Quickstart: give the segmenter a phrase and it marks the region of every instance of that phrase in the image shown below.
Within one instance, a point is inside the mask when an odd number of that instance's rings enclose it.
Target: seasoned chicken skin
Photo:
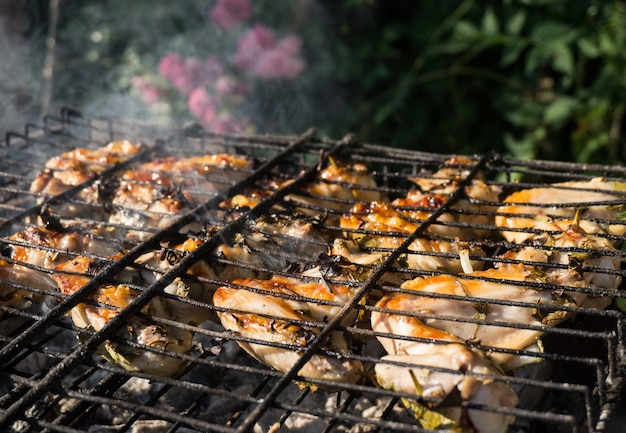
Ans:
[[[59,264],[68,260],[75,255],[69,253],[89,253],[101,256],[110,256],[119,252],[115,243],[112,244],[93,236],[89,233],[78,228],[72,229],[62,228],[58,230],[35,226],[30,226],[24,230],[16,233],[10,237],[10,240],[19,242],[13,245],[7,244],[10,258],[19,262],[49,269],[53,269]]]
[[[225,328],[242,337],[256,340],[258,342],[238,341],[239,345],[253,357],[272,368],[282,372],[288,372],[298,360],[310,341],[320,333],[323,323],[334,318],[340,310],[343,304],[352,298],[352,290],[345,286],[312,282],[304,282],[298,279],[279,276],[274,276],[269,280],[254,280],[248,279],[232,281],[234,285],[248,287],[220,287],[214,294],[214,305],[224,311],[218,311],[219,319]],[[349,348],[342,332],[336,331],[321,347],[335,354],[315,353],[298,373],[301,377],[341,383],[354,383],[362,377],[362,367],[361,362],[348,358]],[[351,315],[344,320],[344,325],[351,325],[356,319],[355,315]],[[320,327],[305,325],[311,322],[319,323]]]
[[[169,157],[142,164],[137,168],[123,173],[118,188],[114,191],[112,200],[115,210],[109,217],[109,222],[142,229],[162,229],[173,223],[176,218],[201,203],[202,198],[189,191],[201,190],[203,194],[223,190],[247,175],[247,171],[251,166],[251,161],[247,158],[224,154],[214,154],[182,158]],[[150,236],[148,231],[129,230],[126,237],[143,240]]]
[[[131,270],[120,276],[125,281],[102,285],[89,296],[90,303],[80,303],[70,310],[70,315],[76,327],[89,328],[99,331],[124,308],[130,304],[137,296],[136,290],[131,287],[131,283],[136,281],[142,277]],[[181,354],[185,354],[191,351],[193,334],[188,330],[173,326],[158,324],[136,316],[131,316],[126,325],[117,332],[118,336],[155,349]],[[104,357],[111,362],[128,370],[164,375],[172,375],[178,372],[184,364],[184,360],[145,349],[139,349],[113,341],[107,341],[104,345]],[[95,260],[84,257],[77,257],[57,266],[56,272],[53,276],[60,292],[66,295],[71,295],[88,283],[97,271],[98,265]],[[141,311],[152,316],[194,324],[197,316],[186,314],[190,311],[182,308],[174,309],[164,298],[156,297]],[[175,294],[184,295],[194,290],[188,287],[179,289]],[[185,284],[181,279],[177,279],[172,286]]]
[[[377,187],[374,177],[363,164],[341,164],[330,158],[330,164],[318,173],[317,179],[303,186],[302,190],[305,194],[294,194],[287,196],[285,200],[304,205],[295,209],[299,212],[311,216],[315,216],[326,213],[328,209],[343,212],[347,211],[357,201],[367,202],[383,199],[383,195]],[[286,186],[293,181],[289,180],[277,186]],[[332,219],[335,215],[324,215]]]
[[[451,211],[441,215],[436,222],[428,227],[427,232],[435,235],[452,239],[457,238],[463,240],[475,240],[487,238],[493,235],[494,214],[495,208],[489,203],[498,202],[500,189],[487,183],[479,176],[471,181],[464,189],[464,196],[459,198],[451,207]],[[442,168],[431,174],[410,178],[418,188],[410,190],[405,197],[394,200],[391,204],[407,217],[420,222],[428,218],[448,200],[454,192],[461,187],[461,182],[467,178],[473,163],[468,157],[456,157],[446,161]]]
[[[576,227],[544,240],[543,247],[526,247],[517,252],[511,251],[504,255],[501,262],[494,268],[458,276],[442,275],[419,278],[404,282],[401,286],[406,292],[390,294],[379,301],[378,307],[436,316],[421,318],[420,322],[430,327],[447,332],[465,341],[477,341],[485,347],[520,350],[535,344],[543,334],[541,328],[557,326],[571,315],[565,311],[559,311],[558,306],[604,308],[612,301],[612,296],[590,295],[584,289],[591,288],[609,292],[616,290],[621,282],[618,272],[622,261],[608,241],[580,232]],[[493,351],[489,357],[502,366],[510,361],[513,355],[501,352]],[[402,321],[415,319],[399,315],[377,314],[377,320],[392,321]],[[401,341],[381,339],[388,349],[405,343]],[[541,284],[560,287],[553,290],[542,289]],[[475,323],[475,319],[485,320],[490,323]],[[511,324],[520,324],[522,328],[507,326]],[[537,308],[538,304],[555,308]],[[507,301],[514,301],[517,305],[509,305]],[[568,251],[575,248],[575,252]]]
[[[367,233],[355,232],[349,232],[348,236],[354,238],[362,248],[382,248],[397,249],[405,240],[406,236],[418,229],[419,224],[408,220],[403,214],[397,211],[388,202],[376,201],[368,204],[364,203],[356,203],[348,213],[341,216],[340,225],[343,229],[360,230],[365,230]],[[484,256],[484,251],[479,247],[454,240],[440,239],[430,239],[426,237],[419,237],[410,245],[406,260],[407,268],[431,271],[438,271],[442,270],[453,273],[471,270],[464,267],[459,255],[467,253],[472,256],[479,257]],[[472,269],[482,269],[482,261],[474,259],[469,262]]]
[[[46,295],[45,292],[51,293],[56,291],[56,285],[54,281],[48,274],[35,270],[14,265],[0,259],[0,305],[20,310],[24,310],[33,308],[40,311],[45,311],[44,303],[49,299],[51,295]],[[0,309],[0,319],[3,315],[3,311]]]
[[[373,311],[371,317],[372,329],[376,332],[412,338],[407,340],[377,337],[389,355],[382,357],[375,367],[376,379],[383,388],[413,394],[418,398],[427,398],[441,401],[455,391],[464,402],[501,408],[514,408],[519,400],[514,391],[502,381],[501,371],[478,350],[466,347],[461,340],[453,334],[428,325],[416,317],[401,314]],[[458,406],[430,407],[403,398],[403,403],[413,411],[424,428],[433,429],[446,428],[450,429],[469,428],[481,433],[504,433],[514,420],[511,415],[472,408],[465,410]],[[375,306],[379,308],[392,308],[397,307],[392,300],[383,299]],[[401,309],[416,306],[404,304]]]
[[[57,195],[76,185],[83,183],[112,165],[126,160],[131,156],[139,152],[143,148],[125,140],[112,142],[98,149],[77,148],[54,157],[48,160],[45,165],[45,169],[37,177],[31,185],[30,191],[52,195]],[[97,188],[89,187],[81,192],[81,198],[92,203],[97,202]]]
[[[495,220],[504,238],[511,242],[522,243],[532,238],[537,234],[527,229],[533,229],[540,225],[542,230],[558,230],[558,227],[551,227],[545,223],[557,224],[560,219],[572,219],[578,214],[580,227],[588,234],[598,234],[607,233],[620,236],[626,234],[626,225],[620,216],[623,212],[624,200],[626,196],[626,183],[607,181],[599,177],[586,181],[575,181],[558,183],[545,187],[531,188],[512,193],[504,199],[505,204],[498,209],[498,215]],[[510,231],[506,228],[521,230],[522,231]]]

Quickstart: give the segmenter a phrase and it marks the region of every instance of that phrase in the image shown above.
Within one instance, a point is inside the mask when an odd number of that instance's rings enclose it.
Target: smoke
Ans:
[[[189,95],[179,91],[158,71],[159,61],[169,53],[203,62],[210,58],[218,59],[229,77],[246,89],[245,95],[221,96],[208,85],[209,93],[222,97],[207,113],[207,118],[220,120],[231,115],[245,124],[247,118],[256,132],[295,134],[312,127],[321,128],[342,117],[345,107],[343,94],[335,82],[333,33],[331,21],[322,3],[309,0],[252,1],[253,13],[241,16],[241,23],[234,24],[212,10],[221,0],[210,1],[190,0],[183,2],[130,2],[126,0],[92,1],[64,0],[59,3],[54,70],[48,95],[42,95],[42,89],[47,89],[43,68],[46,55],[45,37],[50,34],[51,2],[18,2],[18,6],[0,11],[0,132],[22,130],[24,123],[38,120],[46,100],[47,114],[57,114],[62,107],[76,108],[88,116],[103,116],[181,125],[189,120],[201,120],[190,111],[188,104]],[[302,41],[299,51],[291,57],[282,58],[283,73],[259,68],[259,75],[237,68],[233,61],[238,42],[246,31],[259,24],[275,33],[276,44],[294,51],[293,36]],[[221,128],[235,123],[218,123],[206,121],[204,127],[222,132],[239,132]],[[147,100],[145,90],[160,91],[157,102]],[[26,16],[34,27],[27,31],[18,24]],[[215,16],[228,24],[219,29]],[[277,56],[277,49],[269,55]]]
[[[29,65],[29,47],[26,40],[21,35],[19,12],[16,7],[5,6],[0,8],[0,136],[2,140],[8,130],[17,130],[21,132],[25,123],[34,117],[36,96],[30,88],[31,75]]]

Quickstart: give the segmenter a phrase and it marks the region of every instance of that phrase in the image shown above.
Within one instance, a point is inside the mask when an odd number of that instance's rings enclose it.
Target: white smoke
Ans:
[[[21,35],[21,31],[17,17],[18,11],[16,7],[0,7],[0,141],[4,140],[5,133],[10,130],[21,132],[25,123],[32,119],[35,110],[36,98],[30,87],[32,77],[29,66],[29,48],[28,44]]]

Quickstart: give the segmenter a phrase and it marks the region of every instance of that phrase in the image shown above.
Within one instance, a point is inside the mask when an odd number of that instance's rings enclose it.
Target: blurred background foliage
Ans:
[[[385,1],[381,0],[252,0],[252,13],[241,26],[229,31],[216,27],[207,16],[216,2],[193,0],[178,2],[59,0],[56,29],[57,47],[50,111],[64,104],[87,110],[94,115],[115,113],[179,123],[194,119],[187,105],[159,72],[159,60],[172,51],[182,56],[219,57],[228,75],[246,84],[246,95],[227,106],[249,119],[256,132],[298,133],[313,125],[324,135],[337,138],[354,131],[362,140],[385,145],[444,153],[476,154],[492,150],[520,160],[535,158],[601,163],[625,163],[626,153],[624,130],[626,91],[626,3],[620,0]],[[262,23],[279,37],[295,34],[302,43],[298,53],[307,65],[296,75],[264,80],[236,69],[230,61],[241,37],[255,23]],[[33,0],[17,0],[23,35],[35,46],[43,46],[50,31],[50,3]],[[136,76],[159,89],[161,101],[148,103],[136,90]],[[45,54],[31,56],[31,70],[41,70]],[[32,88],[42,88],[35,72]]]

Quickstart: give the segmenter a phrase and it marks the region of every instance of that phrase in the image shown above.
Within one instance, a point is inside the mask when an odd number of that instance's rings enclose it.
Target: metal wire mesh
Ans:
[[[196,128],[168,129],[121,120],[86,118],[70,109],[45,119],[43,126],[27,125],[24,133],[8,134],[0,168],[0,224],[3,260],[0,311],[0,426],[11,431],[179,431],[421,431],[429,429],[413,417],[417,409],[461,408],[462,412],[516,417],[508,431],[604,431],[616,404],[624,372],[624,316],[617,306],[624,289],[534,277],[520,281],[504,273],[495,277],[467,271],[517,265],[536,266],[535,258],[506,256],[505,252],[528,246],[550,258],[566,254],[569,260],[540,263],[544,272],[570,271],[578,275],[622,281],[622,230],[596,232],[597,243],[562,245],[538,242],[538,236],[556,236],[553,227],[506,228],[513,238],[504,238],[494,219],[509,215],[503,198],[523,189],[546,188],[556,196],[573,189],[594,199],[553,205],[522,201],[514,203],[528,208],[514,216],[532,218],[544,211],[546,221],[577,225],[566,211],[623,206],[623,191],[597,201],[593,194],[609,194],[592,186],[554,185],[602,177],[607,182],[623,182],[624,168],[539,161],[511,161],[496,155],[461,158],[363,144],[350,135],[339,141],[317,139],[313,130],[296,137],[268,136],[241,137],[207,133]],[[514,407],[467,400],[454,395],[443,398],[379,386],[373,366],[421,371],[414,361],[387,359],[381,341],[390,340],[397,344],[449,344],[429,336],[401,335],[370,328],[370,318],[387,314],[422,323],[541,334],[539,347],[509,348],[476,338],[464,339],[463,345],[495,359],[533,360],[510,370],[464,371],[461,376],[508,385],[520,399]],[[113,163],[92,162],[87,177],[60,191],[32,190],[51,158],[76,148],[97,149],[114,140],[130,140],[142,148]],[[457,286],[500,284],[562,297],[555,303],[511,297],[408,289],[401,283],[422,277],[452,279]],[[443,167],[462,174],[445,193],[432,194],[417,207],[399,201],[387,209],[382,204],[406,197],[420,183],[442,187],[436,173]],[[167,172],[166,162],[218,154],[243,158],[250,165],[202,164],[190,171]],[[356,379],[338,382],[327,376],[310,377],[305,366],[320,359],[336,368],[359,365]],[[157,178],[159,207],[129,205],[113,198],[125,184],[131,197],[144,186],[153,188]],[[262,322],[283,339],[225,329],[218,317],[233,317],[237,326],[246,320]],[[394,295],[418,299],[418,305],[449,303],[447,311],[389,308],[377,301]],[[342,164],[366,167],[373,182],[355,183],[353,178],[323,175],[325,169]],[[281,284],[302,287],[315,283],[337,296],[331,298],[275,288]],[[541,324],[519,323],[492,311],[529,311]],[[622,227],[621,217],[591,214],[582,219],[601,226]],[[475,197],[469,192],[477,180],[498,193],[496,198]],[[245,294],[242,301],[221,304],[213,301],[216,292]],[[384,211],[402,221],[403,229],[379,223],[375,217]],[[277,363],[286,362],[287,368],[269,368],[261,352],[281,353]],[[428,365],[428,374],[459,375],[454,366]],[[273,304],[299,305],[294,314],[277,317]],[[96,328],[87,316],[94,312],[109,317]],[[331,312],[321,320],[313,319],[307,309]],[[37,263],[17,255],[20,251],[44,258]],[[44,243],[51,231],[64,242]],[[340,335],[346,348],[328,343]],[[521,244],[512,241],[517,233],[528,238]],[[72,290],[58,290],[64,284],[79,284]],[[249,304],[268,302],[268,306],[252,308]],[[458,247],[469,254],[461,261]],[[416,245],[438,245],[442,248],[420,248]],[[459,312],[474,309],[470,317]],[[297,353],[292,363],[283,360]]]

